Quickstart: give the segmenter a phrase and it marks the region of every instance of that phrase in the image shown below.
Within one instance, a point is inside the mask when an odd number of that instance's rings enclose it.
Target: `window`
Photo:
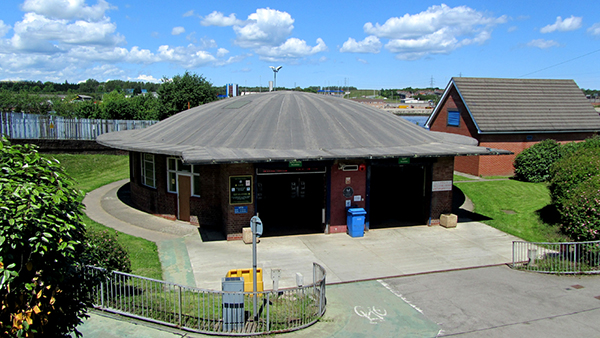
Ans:
[[[191,194],[193,196],[200,197],[200,166],[192,165],[183,163],[180,159],[174,158],[167,158],[167,176],[168,182],[167,187],[169,192],[177,193],[177,180],[178,174],[183,174],[191,177],[192,189]]]
[[[447,113],[448,118],[447,123],[448,126],[453,126],[458,127],[460,123],[460,112],[457,110],[448,110],[448,115]]]
[[[155,182],[155,172],[154,155],[150,154],[142,153],[141,156],[141,172],[142,184],[154,188],[156,187]]]

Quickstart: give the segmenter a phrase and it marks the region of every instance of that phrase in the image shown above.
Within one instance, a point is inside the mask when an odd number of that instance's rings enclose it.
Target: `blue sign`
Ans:
[[[248,213],[248,206],[235,206],[234,209],[235,214],[243,214]]]

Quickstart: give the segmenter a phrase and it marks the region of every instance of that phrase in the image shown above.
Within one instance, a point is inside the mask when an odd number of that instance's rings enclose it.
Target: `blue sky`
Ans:
[[[237,82],[241,86],[267,86],[274,75],[269,66],[283,66],[277,77],[278,86],[293,87],[349,85],[364,89],[438,86],[444,88],[452,76],[574,79],[581,88],[600,89],[600,1],[456,1],[434,2],[398,1],[249,1],[67,0],[3,0],[0,4],[0,80],[34,80],[60,82],[79,82],[91,78],[101,81],[114,79],[156,81],[189,71],[202,75],[216,86]]]

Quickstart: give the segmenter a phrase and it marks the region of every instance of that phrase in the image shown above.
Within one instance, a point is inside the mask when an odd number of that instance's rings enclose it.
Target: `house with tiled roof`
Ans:
[[[513,164],[516,155],[525,149],[545,139],[553,139],[561,143],[584,140],[597,134],[600,130],[600,115],[590,104],[581,90],[573,80],[551,79],[519,79],[454,77],[450,81],[439,103],[430,116],[426,124],[430,130],[469,136],[478,140],[478,145],[482,147],[506,149],[512,151],[515,155],[505,156],[471,156],[455,158],[455,170],[479,176],[512,175],[514,171]]]

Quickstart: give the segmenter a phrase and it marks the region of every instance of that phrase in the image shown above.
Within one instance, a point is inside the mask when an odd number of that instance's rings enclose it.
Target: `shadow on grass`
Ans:
[[[540,209],[535,211],[535,213],[539,216],[540,220],[549,225],[551,225],[555,226],[560,224],[560,215],[558,211],[554,205],[553,204],[549,204],[544,207]]]
[[[492,220],[489,217],[476,213],[468,209],[472,208],[472,203],[458,187],[453,186],[452,194],[453,198],[452,205],[452,212],[458,216],[458,222],[482,221],[487,220]]]

